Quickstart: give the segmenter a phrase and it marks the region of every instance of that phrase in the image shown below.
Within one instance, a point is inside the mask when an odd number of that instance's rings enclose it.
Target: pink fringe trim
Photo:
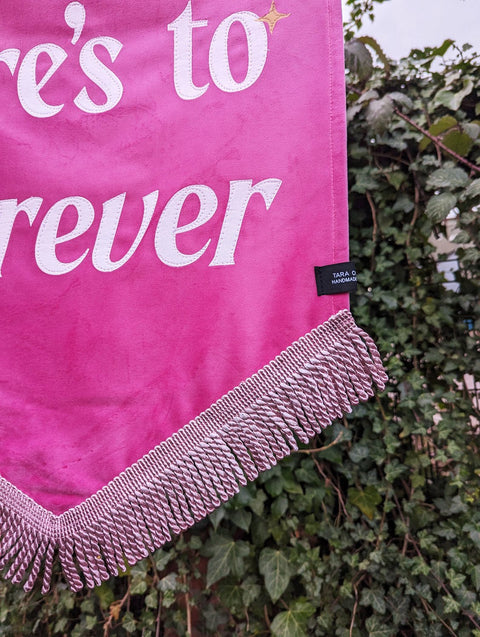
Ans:
[[[125,569],[125,559],[132,565],[208,514],[236,493],[240,488],[298,448],[298,441],[305,443],[360,401],[373,396],[373,382],[382,390],[387,379],[377,350],[371,338],[356,325],[350,313],[344,310],[293,344],[257,373],[242,383],[84,502],[58,516],[43,508],[4,479],[0,477],[0,569],[5,570],[5,577],[15,583],[24,582],[24,590],[30,590],[39,576],[43,579],[42,592],[49,590],[54,559],[59,559],[69,587],[74,591],[94,586]]]

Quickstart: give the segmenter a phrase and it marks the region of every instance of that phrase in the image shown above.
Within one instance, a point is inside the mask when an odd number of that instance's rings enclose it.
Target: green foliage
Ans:
[[[345,4],[349,12],[350,17],[345,25],[345,34],[347,40],[353,37],[354,33],[364,24],[365,18],[373,22],[374,16],[374,10],[376,5],[390,0],[346,0]]]
[[[271,625],[271,633],[276,637],[306,637],[305,629],[308,621],[315,611],[315,607],[306,600],[299,599],[294,602],[288,610],[281,612],[275,617]]]
[[[266,547],[262,550],[259,557],[259,571],[264,577],[265,587],[269,594],[271,599],[274,603],[278,601],[284,592],[288,585],[291,577],[291,571],[289,561],[282,551]]]
[[[398,63],[376,68],[364,51],[373,44],[367,40],[349,44],[348,84],[351,232],[351,253],[358,266],[359,289],[352,301],[352,313],[380,347],[391,381],[385,392],[330,428],[311,447],[290,456],[193,529],[120,576],[91,591],[72,594],[61,583],[44,599],[38,591],[26,595],[17,587],[0,583],[0,635],[98,636],[119,635],[207,636],[342,637],[391,637],[480,636],[480,486],[479,411],[464,385],[466,374],[478,379],[480,371],[478,294],[480,181],[479,102],[480,67],[465,49],[454,63],[439,69],[438,61],[452,43],[415,53]],[[438,264],[444,250],[457,258],[456,291],[447,286]],[[440,241],[449,233],[450,243]]]

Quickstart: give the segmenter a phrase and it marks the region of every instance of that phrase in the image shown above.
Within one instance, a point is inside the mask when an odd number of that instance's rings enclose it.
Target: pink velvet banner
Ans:
[[[72,537],[58,529],[64,512],[71,512],[158,445],[173,445],[174,434],[190,423],[188,438],[175,457],[182,457],[255,409],[260,389],[250,388],[252,403],[246,402],[240,384],[269,363],[297,340],[338,314],[337,337],[352,341],[347,294],[317,295],[313,267],[348,262],[346,159],[343,51],[340,0],[278,0],[277,6],[269,0],[91,0],[81,2],[2,0],[0,8],[0,269],[0,474],[3,479],[3,518],[28,521],[40,539],[34,555],[57,543],[61,556]],[[234,403],[205,431],[200,416],[231,390]],[[143,486],[131,487],[135,494],[161,477],[169,461],[139,473]],[[275,377],[271,387],[262,376],[262,396],[291,381]],[[334,383],[355,384],[348,362]],[[6,566],[17,556],[6,533]],[[31,521],[40,516],[56,527],[55,534]],[[229,445],[233,455],[245,444],[250,458],[256,455],[245,441]],[[298,364],[314,365],[297,343]],[[361,398],[371,393],[371,381],[352,393]],[[16,566],[10,576],[19,581],[28,569]],[[275,417],[257,416],[268,429]],[[121,484],[126,506],[131,485]],[[331,413],[319,397],[317,410]],[[276,418],[290,409],[276,405]]]

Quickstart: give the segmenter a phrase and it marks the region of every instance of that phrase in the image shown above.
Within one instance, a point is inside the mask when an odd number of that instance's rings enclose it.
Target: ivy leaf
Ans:
[[[457,126],[458,122],[453,116],[449,115],[445,115],[432,124],[429,129],[430,134],[436,137],[456,126]],[[423,137],[419,145],[420,152],[426,149],[432,141],[427,137]]]
[[[366,172],[359,173],[356,176],[356,180],[354,185],[352,186],[352,190],[359,193],[364,193],[368,190],[377,188],[378,184],[377,180],[370,174]]]
[[[429,131],[432,135],[437,136],[456,126],[458,122],[457,122],[456,118],[450,115],[445,115],[439,119],[430,126]]]
[[[145,597],[145,604],[146,608],[153,609],[157,609],[159,600],[158,599],[158,595],[157,591],[153,588]]]
[[[464,132],[453,130],[448,133],[443,139],[443,142],[448,148],[461,156],[466,156],[470,151],[473,145],[473,140]]]
[[[256,496],[249,501],[249,506],[252,511],[258,516],[262,516],[264,511],[264,504],[267,498],[266,493],[262,489],[258,489],[254,495]]]
[[[166,551],[159,549],[155,552],[154,557],[155,561],[155,565],[158,571],[163,571],[166,567],[169,562],[173,559],[173,551]]]
[[[233,612],[240,612],[243,607],[242,590],[238,584],[233,583],[229,582],[231,583],[219,584],[218,589],[218,594],[221,600],[223,605],[228,608]]]
[[[252,603],[259,599],[261,591],[260,585],[256,576],[249,576],[241,583],[242,595],[243,603],[245,607],[249,607]]]
[[[372,485],[368,485],[364,490],[353,488],[348,488],[348,498],[353,505],[355,506],[371,520],[374,518],[377,506],[382,500],[381,496],[376,489]]]
[[[472,541],[476,546],[478,548],[480,548],[480,530],[476,528],[472,525],[468,524],[464,526],[462,530],[467,531],[469,532],[469,536]]]
[[[140,575],[136,575],[132,578],[131,585],[131,591],[130,591],[132,595],[141,595],[146,592],[148,586],[144,576]]]
[[[306,601],[301,600],[297,600],[289,609],[276,615],[271,624],[271,632],[276,637],[308,637],[305,631],[308,620],[315,611],[313,605]]]
[[[394,110],[394,103],[388,94],[377,100],[372,100],[367,107],[366,118],[369,125],[376,132],[381,133],[385,131],[392,118]]]
[[[266,548],[261,551],[259,561],[259,571],[264,577],[266,588],[273,602],[277,601],[286,589],[290,581],[291,575],[291,570],[289,562],[281,551],[270,548]]]
[[[417,488],[422,487],[425,485],[425,476],[417,473],[412,475],[411,480],[411,484],[413,488]]]
[[[207,629],[210,633],[214,632],[218,634],[217,630],[220,625],[226,623],[228,620],[228,616],[225,612],[220,609],[215,608],[215,606],[209,603],[206,608],[203,609],[202,614],[205,620],[205,624]]]
[[[99,586],[95,587],[94,591],[98,598],[100,603],[101,608],[104,610],[108,608],[114,601],[114,594],[111,588],[104,582]]]
[[[371,606],[377,613],[384,614],[386,611],[385,596],[383,590],[377,589],[364,589],[361,595],[360,604],[363,606]]]
[[[461,497],[458,495],[455,496],[442,499],[443,498],[437,498],[433,500],[434,504],[438,508],[442,515],[449,516],[457,514],[466,512],[468,509],[467,505],[463,502]]]
[[[98,621],[97,617],[93,615],[94,616],[89,616],[87,615],[85,619],[85,626],[88,631],[91,631],[97,625]]]
[[[442,596],[445,606],[444,607],[444,612],[449,614],[451,613],[456,615],[461,611],[461,606],[459,602],[455,600],[452,596],[448,595],[444,595],[446,596]]]
[[[391,99],[397,104],[403,106],[409,110],[413,108],[413,103],[411,99],[405,94],[400,92],[395,91],[388,94]]]
[[[466,578],[464,574],[458,572],[452,568],[447,571],[447,576],[449,581],[452,588],[457,591],[462,585]]]
[[[284,471],[283,473],[284,487],[287,492],[288,493],[296,495],[303,495],[303,490],[301,486],[296,479],[291,471]]]
[[[238,541],[221,535],[213,535],[210,539],[209,544],[207,549],[212,555],[208,563],[207,572],[207,588],[232,572],[238,575],[242,573],[243,567],[243,559],[249,552],[249,547],[247,543],[242,541]]]
[[[438,188],[444,188],[453,189],[466,186],[469,182],[469,178],[466,172],[462,168],[450,166],[437,169],[430,176],[427,181],[427,188],[432,190]]]
[[[128,633],[133,633],[135,632],[137,627],[135,619],[132,613],[128,611],[123,615],[122,622],[122,626],[124,630]]]
[[[225,516],[226,512],[224,507],[219,507],[209,514],[209,518],[215,531],[217,530],[222,520]]]
[[[389,173],[385,175],[389,183],[398,191],[400,187],[404,182],[406,178],[403,172],[397,171]]]
[[[357,39],[352,39],[345,44],[345,64],[348,70],[357,75],[360,80],[366,80],[371,76],[373,69],[373,61],[370,53],[364,43]]]
[[[379,96],[378,92],[374,89],[370,89],[366,91],[365,91],[358,99],[356,103],[359,104],[364,104],[369,102],[374,99],[376,99],[375,100],[379,98]]]
[[[369,36],[362,36],[357,39],[364,44],[369,46],[373,49],[384,66],[385,72],[388,76],[390,72],[390,64],[388,59],[385,53],[380,45],[373,37]]]
[[[290,611],[284,611],[276,615],[271,625],[271,633],[276,637],[307,637],[307,635],[293,613]]]
[[[282,517],[288,508],[288,501],[287,497],[282,495],[275,499],[272,504],[271,508],[271,512],[274,518],[278,518]]]
[[[402,595],[402,593],[397,589],[392,595],[389,601],[389,606],[392,613],[393,621],[397,624],[403,624],[407,623],[409,615],[410,605],[410,598]]]
[[[249,530],[252,518],[252,514],[244,509],[240,509],[235,511],[230,514],[230,518],[235,525],[240,528],[246,532],[250,531]]]
[[[368,445],[358,443],[353,445],[351,449],[348,454],[352,462],[358,464],[363,460],[369,457],[370,451]]]
[[[392,637],[396,633],[387,627],[382,619],[376,616],[372,616],[367,619],[365,623],[366,627],[368,631],[368,637]]]
[[[480,591],[480,565],[476,565],[472,567],[471,574],[472,581],[477,591]]]
[[[436,55],[443,56],[454,43],[454,40],[448,39],[446,39],[440,46],[433,50],[434,54]]]
[[[470,122],[472,123],[466,123],[462,125],[462,128],[465,133],[473,140],[475,140],[479,137],[480,133],[480,124],[475,122]]]
[[[176,573],[170,573],[163,578],[158,582],[158,587],[161,592],[174,591],[178,588],[178,577]]]
[[[355,96],[356,100],[347,110],[347,121],[350,122],[354,119],[357,114],[360,113],[371,100],[379,98],[379,93],[375,90],[371,89],[366,91],[359,97]]]
[[[452,209],[456,206],[457,199],[452,193],[442,193],[431,197],[426,206],[426,215],[435,222],[439,222],[444,220]]]
[[[282,476],[278,475],[279,476],[274,476],[265,482],[265,489],[270,496],[275,497],[279,496],[283,492],[284,486],[284,482]]]
[[[347,122],[350,123],[355,117],[363,108],[363,104],[361,104],[355,103],[347,109]]]
[[[460,198],[462,202],[466,199],[471,198],[473,199],[480,196],[480,178],[471,181],[469,185],[462,194]]]
[[[446,89],[442,89],[435,95],[435,103],[445,106],[454,111],[459,110],[462,102],[465,97],[471,93],[474,87],[473,81],[469,78],[465,78],[463,81],[463,88],[457,92]]]

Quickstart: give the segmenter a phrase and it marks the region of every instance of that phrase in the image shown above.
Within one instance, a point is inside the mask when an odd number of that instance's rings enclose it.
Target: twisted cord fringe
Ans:
[[[42,507],[5,480],[0,477],[0,566],[6,577],[30,591],[41,575],[43,594],[49,591],[54,559],[60,560],[66,581],[73,591],[80,591],[85,585],[91,588],[126,569],[125,558],[131,566],[208,514],[235,494],[240,488],[298,448],[298,441],[304,443],[358,403],[373,395],[373,382],[381,391],[387,379],[377,349],[371,338],[357,326],[349,312],[344,310],[292,345],[259,372],[230,392],[169,439],[158,446],[99,491],[79,505],[57,516]]]

